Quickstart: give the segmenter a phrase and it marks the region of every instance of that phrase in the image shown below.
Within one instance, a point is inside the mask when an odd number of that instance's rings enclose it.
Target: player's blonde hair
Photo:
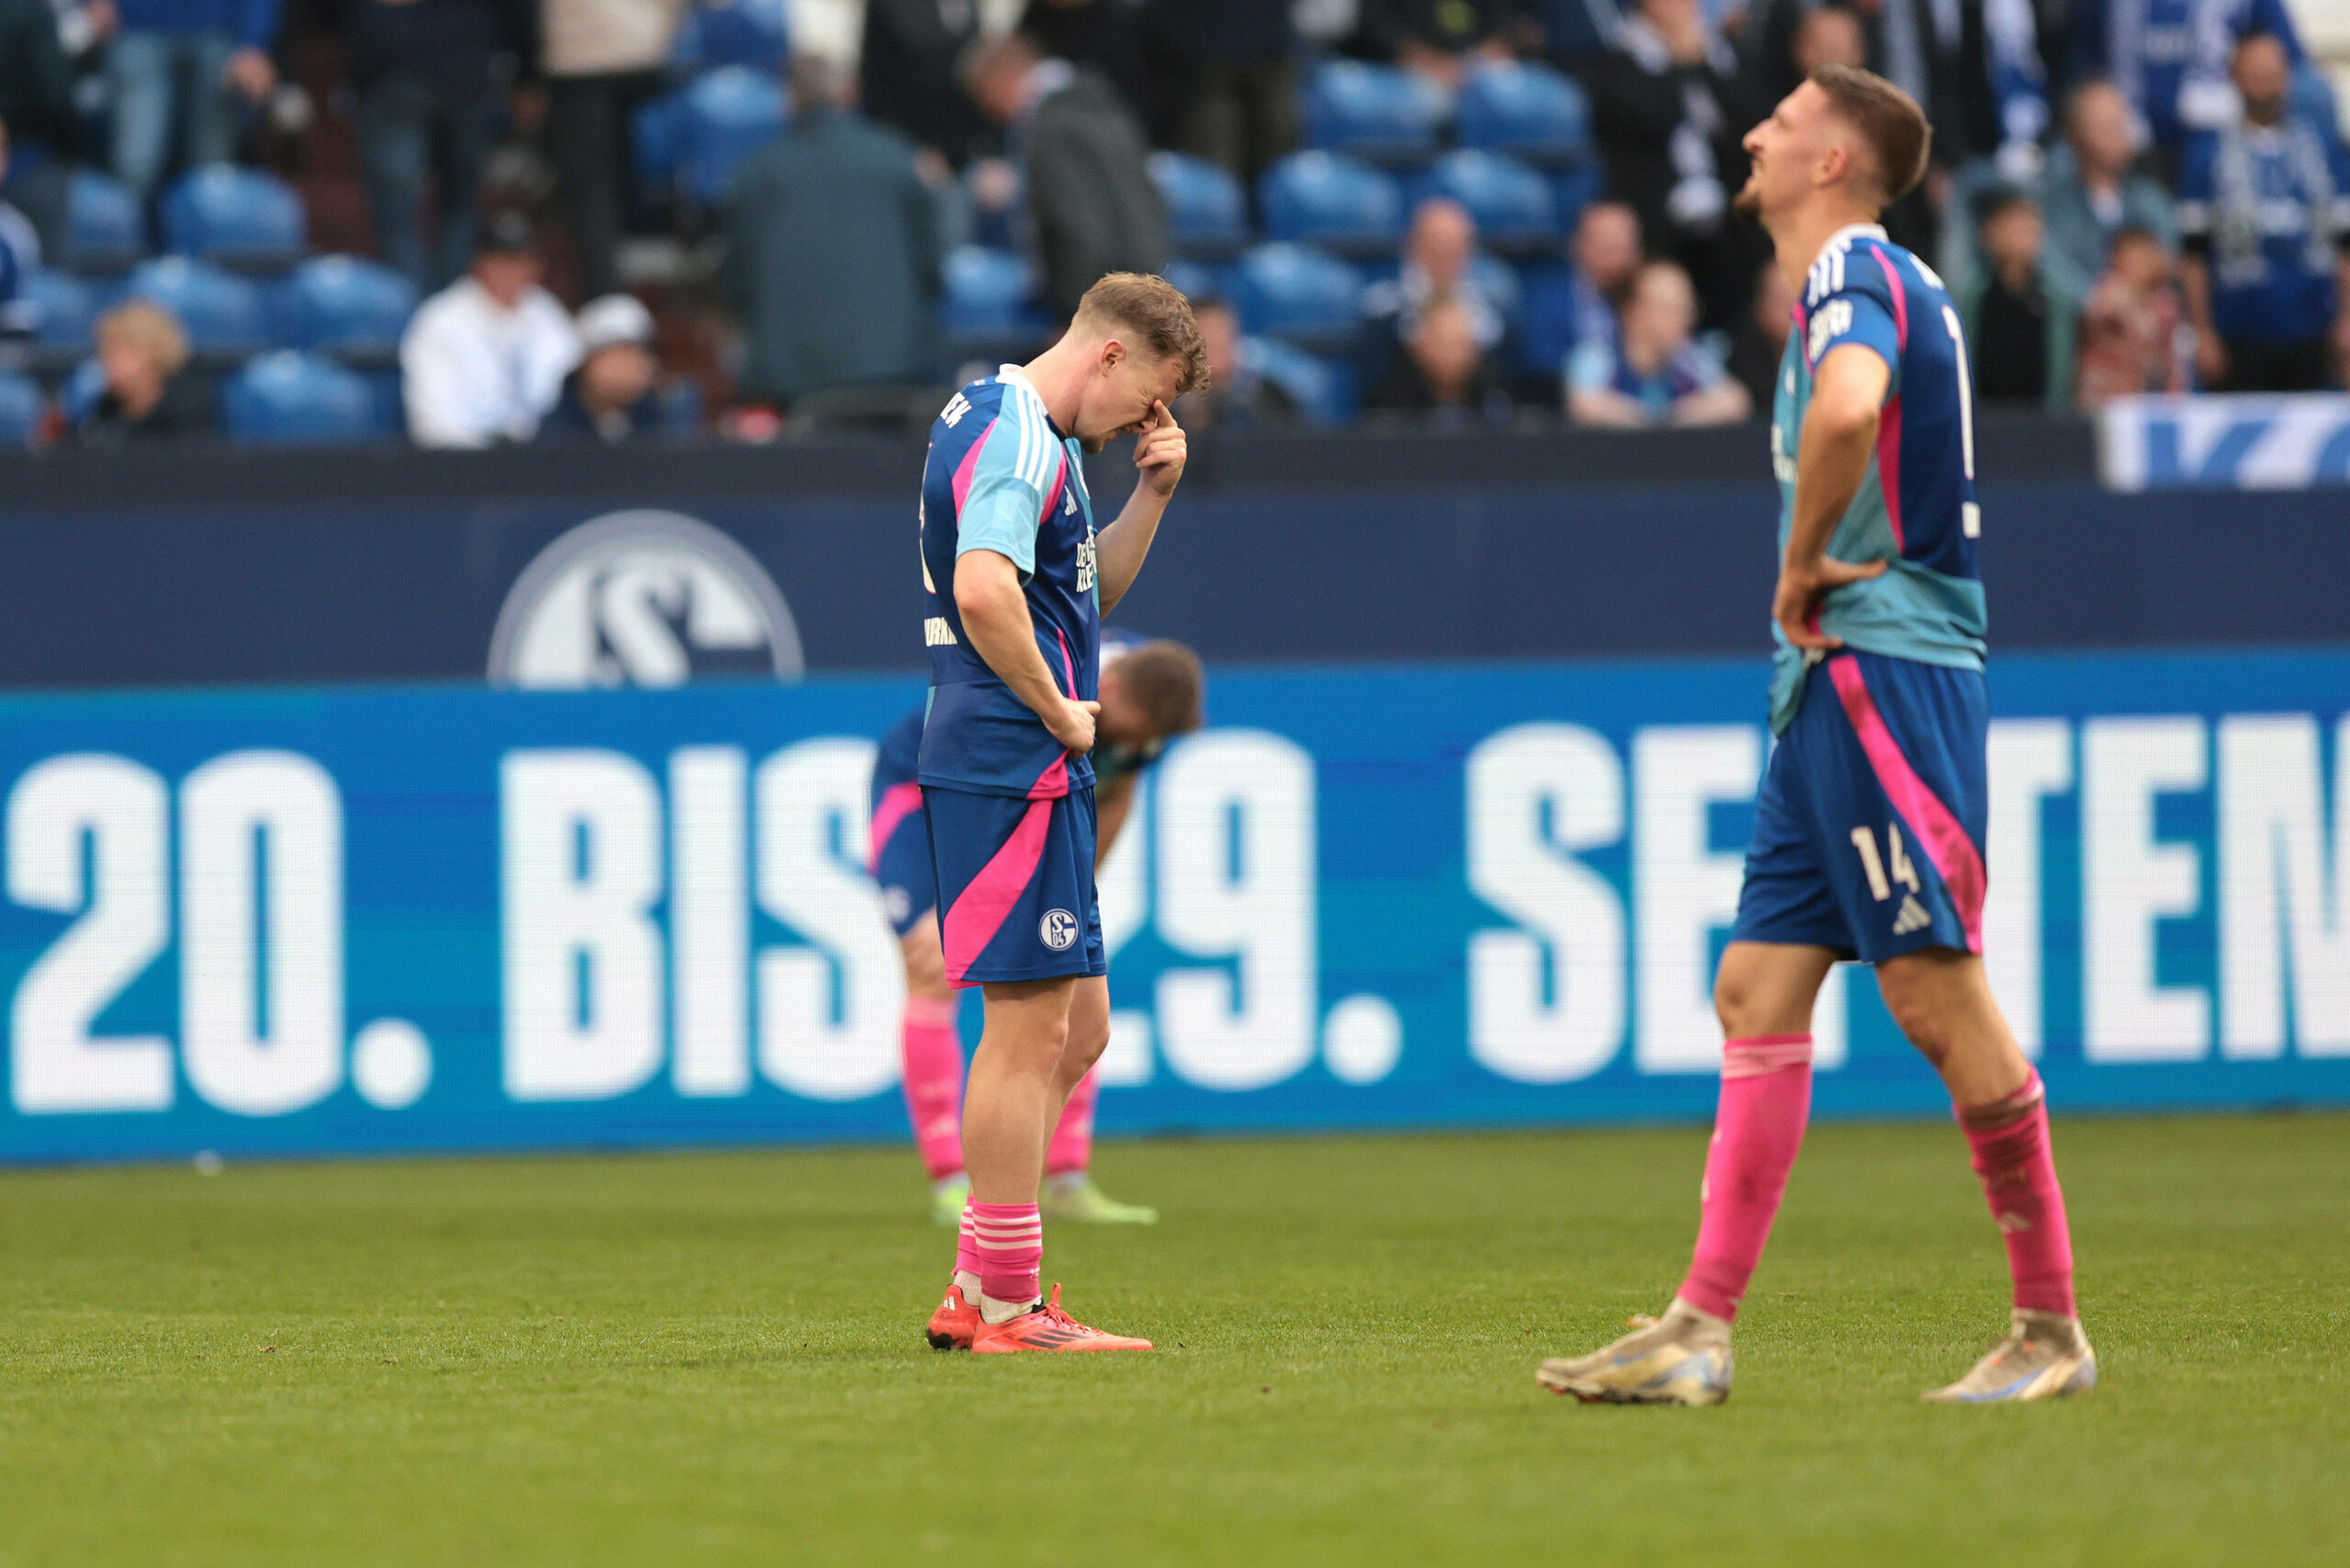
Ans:
[[[1209,381],[1204,345],[1189,298],[1160,276],[1126,272],[1107,274],[1089,289],[1080,301],[1074,321],[1084,327],[1103,332],[1122,329],[1134,335],[1154,358],[1177,360],[1184,366],[1178,395],[1206,389]]]

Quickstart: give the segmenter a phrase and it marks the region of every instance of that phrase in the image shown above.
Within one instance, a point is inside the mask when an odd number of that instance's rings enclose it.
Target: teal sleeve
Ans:
[[[1018,445],[1016,430],[1009,420],[1001,421],[990,431],[974,469],[972,484],[957,511],[957,555],[978,549],[990,550],[1010,559],[1025,577],[1034,573],[1035,539],[1042,518],[1043,493],[1018,471],[1008,452]]]

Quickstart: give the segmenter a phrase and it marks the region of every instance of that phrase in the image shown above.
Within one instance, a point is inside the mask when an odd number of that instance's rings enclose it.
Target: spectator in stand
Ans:
[[[1350,52],[1396,64],[1449,89],[1457,87],[1464,72],[1479,62],[1510,59],[1521,37],[1521,0],[1360,0],[1358,30],[1349,43]]]
[[[2181,393],[2188,383],[2178,344],[2184,318],[2174,277],[2174,258],[2163,239],[2145,229],[2125,226],[2114,236],[2109,266],[2090,295],[2081,315],[2076,406],[2091,414],[2117,397],[2148,393]]]
[[[2046,263],[2075,296],[2084,296],[2105,267],[2116,236],[2125,228],[2142,230],[2167,249],[2176,250],[2177,234],[2171,196],[2156,180],[2134,170],[2137,153],[2130,106],[2112,83],[2096,80],[2076,86],[2066,104],[2065,141],[2051,153],[2038,188],[2046,233]]]
[[[424,294],[438,291],[464,271],[472,254],[476,226],[476,196],[501,86],[501,68],[525,50],[531,20],[523,0],[352,0],[345,20],[344,56],[357,99],[358,148],[378,260],[408,274]],[[420,211],[429,176],[437,211],[433,244],[428,255]]]
[[[1628,10],[1610,51],[1589,67],[1593,118],[1610,196],[1633,207],[1652,250],[1678,260],[1696,280],[1705,320],[1727,327],[1742,307],[1760,242],[1751,227],[1737,230],[1728,223],[1729,195],[1743,179],[1743,156],[1736,142],[1746,128],[1731,116],[1733,57],[1707,24],[1698,0],[1640,0],[1637,10]]]
[[[218,430],[217,408],[211,388],[202,376],[188,373],[189,343],[178,321],[163,308],[143,299],[132,299],[105,313],[95,330],[97,358],[104,375],[104,390],[73,432],[78,444],[95,447],[161,444],[212,436]]]
[[[592,302],[578,313],[576,324],[581,360],[565,380],[556,404],[538,428],[533,440],[538,443],[618,442],[660,434],[664,425],[658,387],[659,365],[654,351],[655,329],[650,311],[632,296],[620,293]]]
[[[1295,146],[1298,140],[1294,77],[1290,62],[1296,37],[1290,6],[1256,0],[1147,0],[1145,16],[1163,50],[1152,81],[1153,100],[1145,115],[1156,136],[1163,129],[1176,144],[1231,169],[1251,186],[1262,170]]]
[[[2350,168],[2337,133],[2289,116],[2290,59],[2282,39],[2254,32],[2237,45],[2232,81],[2243,100],[2244,123],[2227,130],[2199,135],[2188,148],[2182,181],[2179,225],[2187,245],[2187,291],[2199,372],[2207,386],[2240,391],[2297,391],[2319,388],[2327,382],[2330,337],[2342,308],[2343,247],[2350,241]]]
[[[28,220],[44,247],[53,251],[62,247],[72,165],[81,153],[80,117],[73,98],[78,59],[111,36],[118,21],[112,0],[98,0],[53,11],[49,0],[0,0],[0,122],[8,127],[17,155],[0,177],[0,194]]]
[[[2305,57],[2284,0],[2071,0],[2072,78],[2102,77],[2113,82],[2138,114],[2164,162],[2165,174],[2177,172],[2189,139],[2197,132],[2216,132],[2236,124],[2245,110],[2231,69],[2239,40],[2256,32],[2275,38],[2291,65],[2299,65]]]
[[[1568,270],[1538,277],[1528,288],[1522,363],[1528,372],[1557,386],[1572,352],[1584,342],[1602,342],[1613,350],[1618,342],[1618,311],[1643,259],[1639,218],[1630,205],[1605,199],[1586,204],[1567,248]]]
[[[1387,380],[1397,358],[1418,333],[1425,310],[1438,300],[1457,303],[1466,315],[1481,355],[1492,359],[1502,351],[1508,325],[1497,303],[1486,295],[1471,268],[1477,253],[1474,219],[1463,206],[1447,197],[1428,197],[1416,207],[1404,241],[1397,277],[1369,287],[1363,300],[1367,341],[1361,385],[1376,386]]]
[[[542,265],[529,222],[518,212],[495,214],[483,225],[469,273],[418,308],[402,338],[400,358],[408,432],[418,446],[442,448],[474,448],[530,440],[557,399],[565,377],[580,359],[578,339],[570,316],[541,285]]]
[[[1370,408],[1378,411],[1414,415],[1439,427],[1506,419],[1511,409],[1507,394],[1489,355],[1481,347],[1472,316],[1460,300],[1447,298],[1433,301],[1420,315],[1391,372],[1371,399]]]
[[[582,296],[594,299],[619,289],[615,259],[632,162],[632,118],[635,109],[663,88],[662,68],[670,50],[686,0],[541,0],[541,63],[549,86],[544,134],[547,152],[557,174],[559,199],[575,243],[578,287]]]
[[[1294,421],[1296,408],[1283,389],[1248,368],[1240,355],[1240,327],[1232,307],[1218,297],[1204,296],[1192,300],[1194,319],[1200,330],[1209,374],[1208,386],[1183,397],[1176,412],[1186,430],[1249,430],[1285,426]]]
[[[738,170],[727,218],[726,288],[744,331],[748,357],[740,385],[745,397],[787,406],[811,393],[846,387],[914,386],[932,382],[937,371],[934,319],[942,270],[933,196],[916,170],[917,148],[898,131],[874,124],[845,106],[843,79],[823,57],[803,51],[791,63],[794,121],[788,135],[751,156]]]
[[[39,237],[25,216],[5,200],[0,200],[0,341],[26,336],[39,326],[36,306],[24,293],[28,274],[40,263]],[[4,189],[9,163],[8,127],[5,119],[0,119],[0,187]]]
[[[986,151],[992,133],[958,81],[957,64],[979,37],[979,9],[973,0],[867,0],[859,62],[860,107],[876,121],[898,129],[957,171]]]
[[[1658,260],[1642,264],[1622,308],[1619,348],[1595,342],[1580,345],[1570,358],[1566,379],[1566,402],[1570,418],[1580,425],[1622,428],[1707,425],[1737,422],[1749,415],[1749,399],[1743,387],[1729,378],[1719,360],[1693,336],[1697,318],[1693,286],[1685,271],[1673,262]]]
[[[1078,68],[1096,73],[1113,86],[1137,118],[1145,113],[1148,95],[1135,0],[1027,0],[1017,26],[1046,59],[1064,59]]]
[[[118,177],[143,200],[153,196],[174,166],[190,168],[233,158],[246,108],[264,103],[277,84],[271,52],[279,25],[279,0],[116,0],[121,25],[106,55],[113,114],[113,169]]]
[[[1147,163],[1149,148],[1139,122],[1106,79],[1060,60],[1042,58],[1033,42],[1017,33],[983,47],[971,62],[966,78],[973,99],[988,118],[1005,130],[1010,147],[1024,165],[1028,214],[1042,264],[1046,301],[1063,317],[1071,316],[1085,291],[1104,274],[1116,271],[1159,273],[1169,253],[1167,214]]]
[[[1733,336],[1728,368],[1732,377],[1747,391],[1752,418],[1768,418],[1778,393],[1786,342],[1792,331],[1796,294],[1775,260],[1758,267],[1751,307]]]
[[[1986,265],[1959,302],[1967,325],[1974,390],[1978,404],[2041,405],[2058,412],[2069,407],[2078,303],[2049,274],[2043,248],[2044,229],[2037,203],[2020,192],[2002,187],[1983,201],[1977,233]]]

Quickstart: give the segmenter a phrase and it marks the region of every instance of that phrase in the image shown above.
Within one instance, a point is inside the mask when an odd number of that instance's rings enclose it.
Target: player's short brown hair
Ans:
[[[1159,639],[1147,642],[1120,656],[1113,665],[1122,691],[1140,709],[1154,734],[1169,737],[1194,732],[1203,726],[1204,678],[1201,659],[1189,646],[1172,640]]]
[[[1917,186],[1925,174],[1932,130],[1921,108],[1906,92],[1884,77],[1852,66],[1830,62],[1813,71],[1807,80],[1827,95],[1837,113],[1860,132],[1872,151],[1883,205],[1890,205]]]
[[[1080,304],[1076,319],[1096,327],[1124,329],[1136,336],[1154,358],[1177,360],[1184,367],[1178,395],[1206,389],[1209,379],[1204,345],[1188,297],[1163,278],[1154,275],[1123,272],[1105,274],[1086,292]]]

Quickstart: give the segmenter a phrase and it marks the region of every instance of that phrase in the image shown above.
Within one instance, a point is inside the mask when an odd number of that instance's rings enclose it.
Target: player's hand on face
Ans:
[[[1072,755],[1083,755],[1093,749],[1096,734],[1096,717],[1102,706],[1098,701],[1063,700],[1057,721],[1048,723],[1054,737]]]
[[[1774,616],[1790,644],[1805,650],[1830,651],[1843,646],[1840,639],[1812,630],[1808,622],[1826,596],[1836,588],[1881,577],[1889,566],[1883,559],[1858,565],[1825,557],[1807,563],[1784,565],[1774,597]]]
[[[1136,440],[1135,463],[1154,492],[1161,498],[1171,495],[1182,475],[1188,455],[1187,436],[1163,401],[1153,401],[1151,419]]]

